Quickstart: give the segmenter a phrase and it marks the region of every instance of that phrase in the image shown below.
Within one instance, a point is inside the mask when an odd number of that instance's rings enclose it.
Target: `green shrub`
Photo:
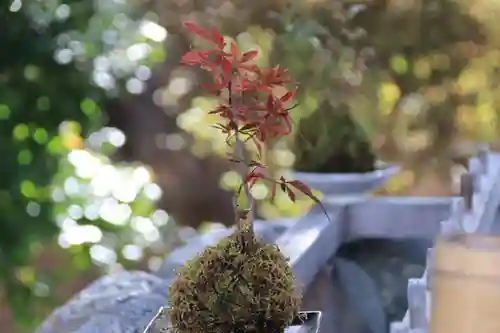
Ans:
[[[328,102],[324,102],[321,106],[308,117],[300,120],[292,148],[294,154],[296,158],[294,167],[297,171],[327,173],[368,172],[373,170],[376,158],[372,151],[371,144],[363,131],[354,121],[349,113],[347,106],[333,107]]]

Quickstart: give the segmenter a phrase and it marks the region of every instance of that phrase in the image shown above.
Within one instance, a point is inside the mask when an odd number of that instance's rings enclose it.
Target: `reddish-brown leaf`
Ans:
[[[303,193],[308,196],[314,196],[310,188],[304,183],[298,180],[293,180],[291,181],[287,181],[287,183]]]
[[[260,178],[255,177],[251,179],[248,184],[249,186],[249,188],[253,188],[253,187],[259,179]]]
[[[307,185],[302,182],[298,180],[294,180],[292,181],[286,181],[288,182],[286,183],[295,188],[304,194],[320,206],[329,221],[331,219],[330,218],[323,205],[321,201],[313,194],[311,190]]]
[[[283,96],[279,99],[284,103],[286,103],[293,99],[296,93],[297,89],[294,89],[288,92]]]
[[[217,95],[217,96],[220,95],[223,85],[217,84],[203,83],[199,83],[200,87],[209,93]],[[213,113],[213,111],[209,112],[212,113]]]
[[[245,183],[249,185],[249,187],[252,187],[258,180],[265,179],[265,175],[260,171],[256,170],[258,169],[256,168],[249,172],[245,178],[243,183]]]
[[[253,172],[249,172],[245,177],[243,181],[244,184],[248,184],[254,177],[254,173]]]
[[[203,59],[201,55],[201,52],[196,50],[192,50],[194,51],[189,51],[184,54],[181,59],[181,63],[188,65],[190,65],[201,64],[203,61]]]
[[[243,53],[240,59],[240,62],[243,63],[247,62],[252,60],[258,56],[258,51],[256,50],[250,50],[248,51]]]
[[[280,186],[282,191],[285,192],[287,188],[286,184],[286,180],[282,175],[279,180],[280,182]]]
[[[286,192],[291,201],[294,202],[296,201],[296,196],[294,192],[288,187],[286,185]]]
[[[205,39],[210,40],[212,39],[212,33],[208,30],[204,28],[199,26],[196,24],[192,22],[185,21],[183,24],[190,32],[195,34]]]
[[[219,70],[217,68],[217,70],[212,72],[214,79],[215,83],[220,86],[224,86],[225,84],[223,79]]]
[[[212,27],[212,40],[217,46],[220,50],[224,49],[225,45],[224,37],[222,36],[218,30],[214,27]]]
[[[267,98],[266,105],[267,111],[271,111],[273,110],[275,105],[274,100],[273,94],[269,94]]]
[[[287,135],[291,133],[292,127],[292,121],[289,115],[287,114],[286,114],[282,116],[283,122],[284,120],[283,129],[281,133],[283,135]]]
[[[269,69],[261,69],[258,74],[262,85],[267,86],[274,86],[288,84],[295,82],[291,78],[289,74],[288,70],[280,68],[281,67],[277,66]]]
[[[212,73],[214,80],[217,76],[221,77],[220,76],[219,64],[211,62],[212,61],[206,61],[202,60],[204,61],[200,63],[200,68],[207,71],[208,72]]]
[[[211,29],[206,29],[201,27],[194,23],[190,22],[183,22],[183,24],[190,32],[195,34],[215,44],[219,49],[223,49],[225,45],[224,39],[223,37],[215,27],[211,27]]]
[[[253,73],[257,73],[259,69],[256,64],[241,62],[240,63],[238,66],[238,71],[243,75],[245,75],[249,73],[247,72]],[[248,59],[247,61],[249,61]]]
[[[233,40],[231,43],[231,55],[235,61],[238,61],[239,56],[240,52],[238,47],[236,43]]]

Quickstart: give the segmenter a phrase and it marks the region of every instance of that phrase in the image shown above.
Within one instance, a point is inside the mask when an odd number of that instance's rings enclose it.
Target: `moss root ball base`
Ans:
[[[291,323],[294,317],[298,315],[300,296],[295,289],[295,278],[287,259],[275,245],[266,244],[258,240],[246,241],[242,231],[237,231],[214,246],[207,248],[203,253],[186,264],[178,273],[177,278],[169,289],[170,301],[169,318],[171,322],[173,333],[282,333]]]

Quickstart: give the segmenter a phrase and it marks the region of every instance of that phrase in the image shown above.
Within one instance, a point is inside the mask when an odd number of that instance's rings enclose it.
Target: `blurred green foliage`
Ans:
[[[352,117],[348,110],[348,106],[344,104],[335,108],[325,101],[309,116],[302,119],[299,123],[291,150],[296,157],[294,167],[297,171],[304,172],[333,173],[357,173],[373,171],[375,165],[375,156],[372,151],[371,144],[366,135]]]
[[[110,1],[25,1],[13,0],[0,5],[0,23],[2,54],[0,58],[0,147],[2,175],[0,179],[0,295],[8,301],[19,325],[29,331],[53,308],[57,285],[96,264],[107,266],[120,262],[140,259],[144,248],[159,240],[158,227],[167,223],[168,214],[154,211],[154,202],[162,194],[147,169],[138,165],[117,165],[108,158],[126,139],[119,130],[103,127],[107,119],[101,108],[107,98],[116,96],[126,89],[130,93],[139,93],[150,73],[148,66],[164,59],[162,44],[167,32],[154,23],[154,17],[133,17],[129,4]],[[34,268],[36,257],[56,240],[73,258],[70,266],[48,272]]]
[[[287,145],[295,156],[294,169],[304,172],[343,173],[365,172],[373,170],[375,166],[375,156],[372,152],[370,143],[366,135],[352,117],[347,99],[349,87],[355,85],[360,79],[360,71],[357,67],[357,56],[353,48],[346,41],[354,42],[356,35],[348,37],[347,25],[342,24],[350,19],[349,11],[334,5],[324,4],[315,8],[306,9],[299,6],[295,9],[301,13],[284,20],[289,27],[286,32],[277,36],[274,52],[280,55],[279,62],[283,66],[291,69],[300,84],[301,90],[298,96],[298,106],[294,113],[294,119],[297,125],[291,140],[287,140]],[[324,12],[334,13],[333,17],[325,20]]]
[[[499,126],[498,99],[498,34],[490,17],[500,9],[494,1],[480,1],[475,4],[451,0],[441,1],[420,0],[408,5],[391,1],[381,1],[368,5],[355,16],[349,25],[361,28],[365,33],[356,46],[357,51],[372,50],[362,82],[350,102],[354,116],[368,134],[380,159],[402,165],[402,171],[379,192],[388,195],[457,195],[459,173],[464,172],[463,160],[477,153],[479,144],[498,141]]]

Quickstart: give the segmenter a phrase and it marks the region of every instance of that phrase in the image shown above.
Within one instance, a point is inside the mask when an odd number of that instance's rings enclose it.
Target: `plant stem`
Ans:
[[[242,185],[248,204],[248,211],[243,219],[238,208],[238,196],[235,194],[233,203],[235,211],[237,226],[239,230],[247,230],[249,237],[253,237],[253,229],[254,199],[251,193],[249,185],[245,181]],[[238,118],[238,112],[233,100],[231,80],[228,85],[228,95],[229,93],[228,101],[233,117],[235,143],[233,153],[234,160],[242,161],[245,166],[247,166],[244,149],[245,145],[240,136],[237,118]]]

